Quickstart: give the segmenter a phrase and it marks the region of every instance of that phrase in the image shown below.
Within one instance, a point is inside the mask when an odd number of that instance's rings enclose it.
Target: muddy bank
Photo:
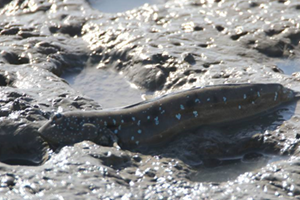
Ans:
[[[1,196],[13,199],[22,198],[115,198],[148,199],[184,197],[195,199],[207,198],[218,199],[238,198],[271,199],[278,197],[285,199],[299,198],[299,118],[300,112],[298,102],[285,105],[266,115],[260,116],[254,120],[215,127],[201,127],[194,131],[188,131],[161,147],[144,151],[119,150],[114,147],[105,147],[90,141],[83,141],[73,145],[55,148],[36,131],[56,113],[70,111],[101,110],[101,97],[96,100],[84,95],[63,78],[65,74],[79,73],[86,67],[108,69],[120,74],[144,93],[156,96],[170,92],[198,86],[248,82],[279,83],[296,91],[300,91],[298,69],[293,65],[293,73],[284,74],[286,69],[280,69],[280,63],[291,60],[297,63],[300,56],[300,45],[299,16],[300,4],[296,1],[187,1],[169,1],[164,4],[143,6],[127,12],[114,14],[104,13],[92,8],[87,1],[21,1],[3,1],[0,5],[0,106],[0,158]]]

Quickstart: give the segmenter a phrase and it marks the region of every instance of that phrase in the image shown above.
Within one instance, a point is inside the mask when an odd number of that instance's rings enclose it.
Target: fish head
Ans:
[[[89,119],[81,116],[74,113],[57,113],[47,122],[41,127],[38,131],[43,138],[50,144],[57,146],[61,146],[65,145],[72,144],[85,140],[92,140],[97,137],[98,133],[98,129],[95,124],[91,123]]]

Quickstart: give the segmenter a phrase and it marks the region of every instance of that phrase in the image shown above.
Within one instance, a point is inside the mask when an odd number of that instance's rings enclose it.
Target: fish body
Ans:
[[[295,98],[295,93],[291,90],[279,84],[235,84],[231,85],[226,85],[212,86],[201,88],[197,88],[166,95],[156,99],[139,103],[119,109],[112,110],[90,111],[76,111],[56,114],[52,119],[39,129],[40,134],[49,142],[64,145],[86,140],[93,141],[106,131],[108,130],[118,138],[118,142],[121,147],[129,149],[141,146],[149,146],[158,144],[167,141],[179,133],[183,133],[188,130],[204,125],[216,124],[230,122],[243,119],[260,114]]]

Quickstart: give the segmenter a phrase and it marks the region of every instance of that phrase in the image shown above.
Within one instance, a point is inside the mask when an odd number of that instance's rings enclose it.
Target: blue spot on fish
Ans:
[[[226,97],[223,97],[223,101],[226,102]]]
[[[195,99],[195,103],[200,103],[200,100],[199,99]]]
[[[257,92],[258,97],[260,97],[260,92]]]
[[[148,121],[150,118],[150,116],[147,116]]]
[[[140,134],[142,133],[142,130],[140,130],[136,131]]]
[[[137,124],[139,126],[140,126],[141,120],[139,120]]]
[[[124,123],[124,120],[121,120],[121,123]]]
[[[197,117],[198,116],[198,112],[197,111],[193,111],[194,116]]]
[[[154,117],[155,123],[157,126],[159,123],[158,117],[156,117],[155,119]]]
[[[207,101],[210,101],[210,98],[207,98]]]
[[[278,100],[277,99],[278,94],[279,93],[275,92],[274,101]]]
[[[139,141],[136,141],[136,145],[139,145]]]
[[[184,110],[185,109],[183,105],[180,105],[181,110]]]
[[[245,93],[244,95],[244,99],[248,98],[247,97]]]
[[[165,113],[165,110],[164,110],[160,112],[162,113],[161,114]]]
[[[119,125],[118,129],[121,130],[121,125]]]
[[[116,121],[117,120],[113,119],[113,124],[116,125]]]
[[[239,105],[238,108],[241,109],[241,105]]]
[[[181,114],[180,113],[176,115],[176,117],[179,121],[181,118]]]
[[[115,130],[114,133],[117,134],[118,132],[118,130]]]
[[[134,140],[134,136],[132,136],[131,138],[132,142]]]
[[[105,120],[104,122],[104,126],[107,126],[107,122]]]
[[[132,117],[132,120],[135,121],[135,117]]]

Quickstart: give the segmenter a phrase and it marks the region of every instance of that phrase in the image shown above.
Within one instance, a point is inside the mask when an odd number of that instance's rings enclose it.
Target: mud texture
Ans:
[[[5,0],[0,2],[0,184],[0,197],[7,199],[119,199],[173,199],[177,198],[196,199],[300,199],[300,155],[299,151],[300,109],[296,102],[284,106],[272,112],[249,121],[212,127],[201,127],[178,137],[164,146],[137,152],[121,150],[114,147],[105,147],[90,141],[83,141],[73,145],[54,148],[36,132],[54,113],[73,110],[101,110],[99,103],[82,95],[68,84],[61,76],[67,73],[73,73],[81,70],[85,67],[109,68],[121,73],[142,90],[158,95],[195,86],[235,83],[257,82],[264,83],[280,83],[296,91],[300,91],[299,73],[287,75],[278,67],[277,62],[300,59],[300,3],[296,0],[285,1],[281,0],[264,1],[225,0],[221,1],[171,0],[161,5],[147,5],[123,13],[113,14],[102,13],[90,7],[89,3],[83,0]],[[272,156],[279,158],[274,162],[269,161]],[[241,165],[250,166],[238,170]]]

